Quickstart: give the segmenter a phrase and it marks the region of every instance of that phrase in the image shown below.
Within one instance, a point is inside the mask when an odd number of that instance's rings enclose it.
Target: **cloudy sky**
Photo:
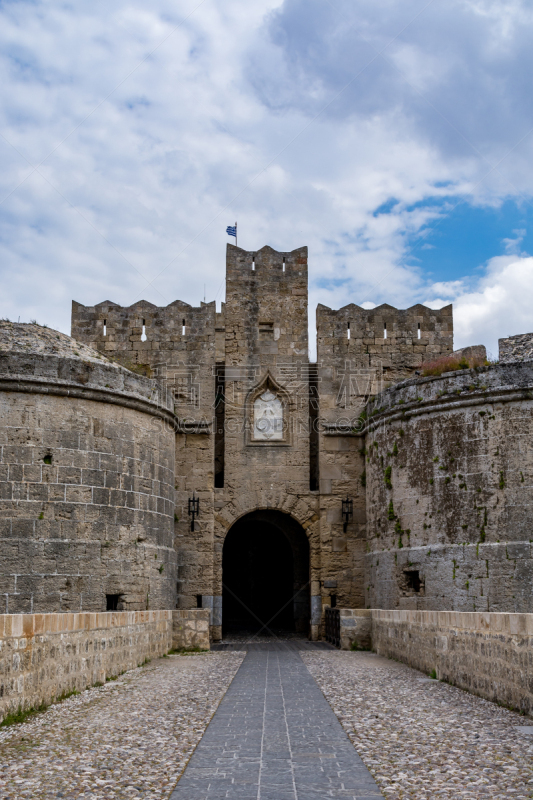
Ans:
[[[404,308],[420,301],[434,307],[454,302],[456,347],[482,342],[496,355],[498,337],[533,330],[533,47],[533,5],[525,0],[241,0],[158,0],[72,3],[67,0],[0,0],[1,93],[0,126],[0,263],[1,267],[0,317],[39,321],[69,333],[71,299],[90,304],[109,299],[126,306],[142,298],[162,306],[178,298],[198,306],[201,299],[222,301],[227,225],[239,220],[239,246],[252,250],[267,244],[283,250],[309,245],[311,305],[390,304]]]

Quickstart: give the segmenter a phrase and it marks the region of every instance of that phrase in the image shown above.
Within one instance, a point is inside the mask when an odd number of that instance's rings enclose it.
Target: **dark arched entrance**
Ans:
[[[281,632],[295,632],[308,635],[310,611],[309,570],[309,544],[303,528],[288,514],[272,510],[259,510],[246,515],[235,523],[227,534],[223,551],[223,633],[252,632],[266,634],[277,634]]]

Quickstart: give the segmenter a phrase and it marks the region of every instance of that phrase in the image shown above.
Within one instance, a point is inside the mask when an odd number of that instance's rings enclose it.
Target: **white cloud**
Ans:
[[[488,266],[486,275],[480,280],[476,290],[459,294],[454,300],[454,311],[455,347],[463,347],[469,344],[483,343],[496,359],[498,352],[498,338],[533,331],[533,310],[531,304],[533,293],[533,257],[502,256],[491,259]]]
[[[480,323],[470,331],[475,339],[485,332],[482,309],[494,302],[488,287],[498,285],[502,268],[491,264],[486,285],[443,281],[430,287],[421,269],[404,265],[408,239],[446,213],[446,206],[425,206],[424,202],[453,195],[496,204],[518,190],[530,193],[533,186],[529,140],[525,140],[482,184],[475,185],[528,129],[529,88],[522,76],[530,73],[532,16],[524,2],[455,1],[430,7],[405,28],[423,6],[422,0],[339,3],[340,17],[326,4],[312,0],[260,0],[252,4],[239,0],[193,0],[76,4],[17,1],[0,5],[0,78],[3,88],[0,110],[0,257],[2,284],[0,316],[34,318],[69,332],[70,299],[92,304],[107,298],[126,305],[142,297],[161,305],[179,298],[197,305],[202,298],[221,297],[227,224],[239,219],[239,244],[252,250],[266,244],[285,250],[308,244],[310,253],[311,309],[318,301],[336,308],[352,301],[370,307],[383,301],[404,308],[428,296],[431,303],[455,299],[459,341],[470,335],[463,307]],[[387,44],[391,62],[371,58]],[[373,213],[393,197],[396,201],[390,213]],[[466,144],[450,125],[450,118],[475,147]],[[522,231],[504,245],[518,250]],[[409,85],[429,95],[422,101]]]

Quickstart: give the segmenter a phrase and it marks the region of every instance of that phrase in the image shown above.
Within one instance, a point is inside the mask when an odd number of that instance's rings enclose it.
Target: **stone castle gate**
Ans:
[[[228,245],[226,265],[226,300],[218,314],[213,302],[194,308],[178,300],[163,309],[142,301],[126,309],[108,301],[90,308],[74,302],[71,335],[134,370],[161,379],[173,392],[180,429],[176,437],[175,499],[176,503],[177,603],[180,608],[210,607],[212,637],[221,638],[222,628],[269,624],[292,628],[318,638],[323,604],[333,602],[352,608],[364,606],[365,492],[360,478],[364,468],[360,440],[350,435],[368,397],[388,383],[410,376],[426,356],[452,352],[451,305],[437,312],[419,305],[403,312],[386,305],[369,311],[352,304],[337,312],[320,305],[317,310],[318,362],[310,364],[308,344],[308,248],[279,253],[268,246],[254,252]],[[188,503],[193,494],[200,499],[200,513],[191,531]],[[346,526],[341,517],[341,500],[347,496],[353,501],[354,514]]]
[[[502,343],[498,366],[479,361],[470,368],[423,377],[415,373],[422,363],[452,352],[452,306],[435,311],[418,305],[402,312],[385,304],[369,311],[352,304],[338,310],[317,308],[317,363],[309,362],[307,312],[307,248],[281,253],[266,247],[255,253],[228,246],[226,301],[218,314],[214,302],[194,308],[178,300],[161,309],[143,301],[126,309],[108,301],[89,307],[73,303],[72,338],[38,325],[0,321],[0,589],[6,613],[209,608],[211,639],[220,639],[223,630],[268,626],[320,636],[324,607],[529,612],[532,607],[533,546],[529,530],[533,474],[531,440],[533,373],[528,336]],[[188,513],[191,498],[199,499],[199,513],[193,521]],[[345,499],[352,514],[341,516]]]

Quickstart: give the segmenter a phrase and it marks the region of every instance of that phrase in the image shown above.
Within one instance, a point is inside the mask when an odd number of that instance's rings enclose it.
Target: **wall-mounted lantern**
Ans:
[[[194,531],[194,527],[195,519],[199,514],[199,498],[195,497],[193,492],[193,497],[188,499],[188,514],[191,518],[191,531]]]
[[[353,501],[347,497],[346,499],[342,500],[342,518],[344,523],[343,530],[346,534],[348,524],[353,517]]]

